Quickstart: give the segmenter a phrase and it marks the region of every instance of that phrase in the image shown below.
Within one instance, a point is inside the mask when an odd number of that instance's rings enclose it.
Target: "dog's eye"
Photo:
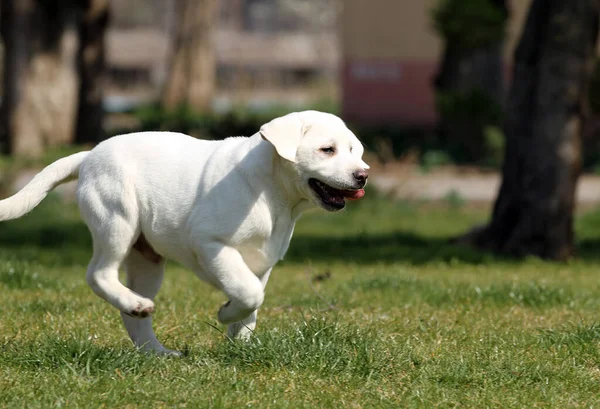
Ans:
[[[335,148],[333,147],[324,147],[320,149],[323,152],[329,154],[331,154],[335,153]]]

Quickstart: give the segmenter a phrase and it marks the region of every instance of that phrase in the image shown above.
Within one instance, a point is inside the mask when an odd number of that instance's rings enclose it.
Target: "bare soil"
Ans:
[[[466,202],[485,203],[492,203],[495,199],[501,183],[501,172],[478,169],[470,167],[444,166],[425,172],[417,165],[397,162],[384,165],[376,164],[370,169],[370,183],[380,191],[399,199],[412,200],[429,200],[433,201],[446,200],[451,197],[460,198]],[[600,175],[586,174],[580,177],[576,194],[577,205],[581,207],[594,207],[600,205]]]

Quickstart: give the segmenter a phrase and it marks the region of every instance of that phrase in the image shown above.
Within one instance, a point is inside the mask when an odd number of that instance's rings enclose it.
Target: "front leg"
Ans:
[[[229,299],[220,309],[218,313],[218,320],[225,325],[241,321],[258,309],[264,300],[264,288],[262,282],[249,268],[244,261],[241,255],[235,248],[217,242],[201,245],[198,250],[199,262],[203,270],[209,275],[208,279],[212,281],[226,294]]]
[[[236,338],[246,340],[250,337],[256,326],[257,310],[255,310],[247,317],[241,321],[229,324],[227,334],[231,338]],[[263,290],[265,288],[272,269],[271,267],[260,279],[263,286]]]
[[[236,322],[228,324],[227,331],[227,336],[232,339],[249,340],[250,337],[255,329],[256,325],[257,314],[257,310],[255,310],[247,317],[241,321]]]

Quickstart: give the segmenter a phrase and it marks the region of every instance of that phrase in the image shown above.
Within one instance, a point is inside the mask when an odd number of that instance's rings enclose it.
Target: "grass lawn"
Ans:
[[[332,408],[429,407],[571,408],[600,406],[600,248],[600,214],[592,212],[577,217],[581,257],[567,264],[506,260],[448,245],[446,239],[485,219],[488,211],[440,205],[394,203],[371,195],[340,214],[313,213],[300,220],[287,258],[273,272],[254,338],[248,343],[228,341],[215,317],[224,296],[176,265],[169,266],[165,283],[157,298],[156,327],[158,337],[167,347],[184,351],[183,358],[163,358],[136,352],[127,339],[117,311],[95,296],[85,283],[84,270],[91,250],[88,234],[73,205],[65,207],[52,195],[29,216],[0,226],[0,407],[131,408],[179,407]]]

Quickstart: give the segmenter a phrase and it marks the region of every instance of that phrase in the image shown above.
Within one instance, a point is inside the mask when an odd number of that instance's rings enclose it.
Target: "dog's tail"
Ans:
[[[83,151],[58,160],[45,168],[30,181],[24,188],[14,195],[6,199],[0,201],[0,221],[10,220],[23,216],[37,206],[47,195],[52,189],[61,184],[77,178],[80,166],[89,151]]]

